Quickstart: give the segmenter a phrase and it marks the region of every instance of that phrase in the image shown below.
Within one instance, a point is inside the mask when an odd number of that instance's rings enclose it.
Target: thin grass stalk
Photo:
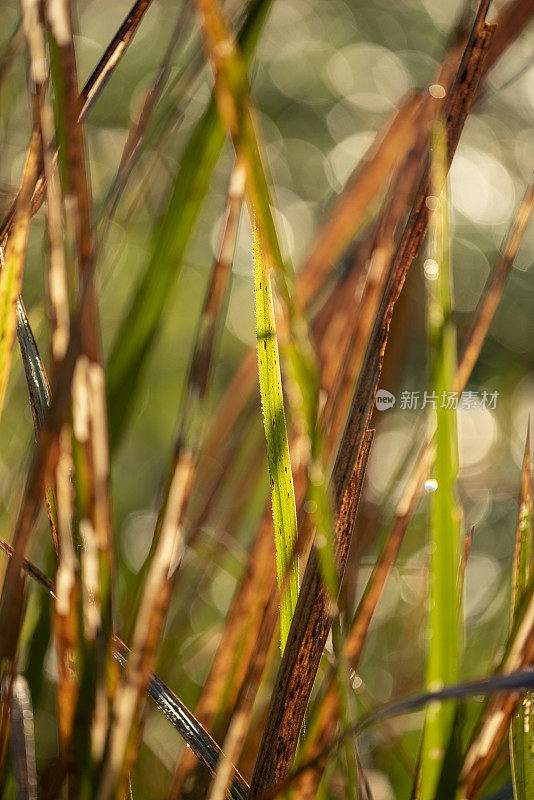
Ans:
[[[57,140],[63,144],[59,152],[64,186],[67,223],[73,233],[80,284],[85,288],[85,302],[80,308],[82,351],[76,362],[72,384],[73,407],[72,416],[74,479],[76,494],[76,523],[74,533],[81,551],[81,598],[83,635],[80,639],[80,678],[75,718],[75,731],[72,742],[77,773],[76,780],[87,792],[94,781],[92,766],[100,762],[104,748],[109,710],[108,686],[112,625],[112,553],[109,484],[109,456],[104,374],[101,364],[98,317],[93,280],[95,254],[91,223],[91,199],[86,157],[85,131],[80,116],[76,58],[70,9],[51,3],[47,10],[52,39],[52,70],[58,113]]]
[[[78,679],[72,667],[76,662],[79,645],[78,604],[80,593],[80,583],[79,564],[74,548],[71,525],[74,506],[74,495],[71,482],[71,477],[74,467],[72,456],[71,429],[67,423],[61,432],[59,448],[60,452],[56,469],[55,481],[57,505],[58,555],[58,566],[56,576],[57,589],[55,598],[54,633],[58,659],[58,710],[60,754],[66,765],[70,760],[70,745],[78,696]]]
[[[24,0],[22,5],[24,30],[27,40],[30,59],[30,73],[34,91],[34,114],[40,133],[42,153],[43,171],[46,181],[47,225],[49,248],[49,259],[48,286],[51,311],[51,333],[52,364],[55,365],[65,354],[68,342],[70,317],[65,256],[63,241],[63,214],[61,202],[61,190],[55,162],[56,158],[54,120],[53,112],[48,93],[48,76],[46,70],[46,41],[40,18],[39,5],[35,0]],[[19,328],[24,324],[22,319]]]
[[[485,706],[480,716],[463,762],[460,778],[461,782],[459,794],[462,798],[473,798],[482,785],[499,751],[500,746],[508,731],[511,717],[521,696],[516,692],[508,695],[498,695]],[[533,641],[534,623],[534,580],[531,575],[516,615],[514,627],[505,647],[505,653],[498,670],[504,674],[512,673],[531,663],[534,653]]]
[[[54,629],[58,660],[58,707],[60,752],[65,764],[70,761],[69,748],[78,693],[78,685],[72,666],[75,662],[78,644],[77,599],[79,592],[79,576],[71,536],[70,522],[73,507],[70,489],[70,473],[72,462],[70,451],[70,428],[66,425],[60,437],[60,453],[55,483],[57,503],[52,489],[46,490],[49,514],[58,560],[57,584],[59,588],[55,606]],[[55,154],[53,113],[47,96],[46,47],[38,6],[35,2],[24,2],[23,7],[23,20],[30,56],[30,71],[34,93],[34,114],[39,127],[46,183],[48,236],[50,249],[49,282],[52,325],[52,364],[57,364],[65,354],[68,343],[70,321],[65,260],[63,245],[63,228],[60,187],[54,161]],[[26,330],[22,314],[19,323],[19,339],[24,362],[33,348],[37,351],[34,341],[21,340],[21,331]],[[45,391],[39,399],[42,411],[33,414],[36,431],[41,427],[43,414],[49,403],[49,391]],[[51,514],[52,505],[57,513]]]
[[[102,230],[99,236],[99,248],[101,248],[106,237],[117,206],[130,174],[136,155],[145,136],[152,115],[167,81],[171,67],[171,60],[174,52],[183,35],[186,24],[190,11],[189,3],[183,3],[160,66],[156,75],[150,87],[144,95],[140,110],[131,122],[115,176],[103,205],[105,210],[103,214]]]
[[[454,387],[461,392],[466,385],[469,377],[479,356],[501,298],[505,284],[529,223],[534,205],[534,176],[533,176],[517,212],[496,266],[489,277],[469,331],[466,337],[466,342],[458,368]]]
[[[416,92],[405,100],[401,107],[385,125],[348,180],[340,196],[335,202],[324,224],[312,244],[297,278],[296,291],[296,302],[304,309],[324,285],[344,252],[364,225],[377,198],[389,182],[393,182],[402,163],[407,141],[411,142],[420,129],[420,116],[425,104],[420,92]]]
[[[21,287],[31,214],[31,197],[32,187],[38,167],[39,139],[38,133],[34,130],[23,174],[21,194],[16,209],[12,234],[8,242],[5,263],[3,252],[0,247],[0,261],[1,265],[0,282],[0,410],[4,399],[11,363],[12,350],[17,322],[17,300]],[[13,601],[12,611],[14,615],[6,626],[0,639],[0,680],[7,688],[6,700],[2,705],[0,725],[0,775],[3,775],[7,745],[8,715],[10,704],[10,694],[13,684],[14,663],[23,601],[23,588],[18,575],[9,575],[9,565],[3,580],[3,591],[0,600],[0,617],[8,615],[10,602]],[[10,577],[11,583],[8,591],[6,586]]]
[[[0,601],[0,627],[2,634],[0,641],[0,657],[9,661],[13,659],[18,639],[24,594],[24,585],[21,570],[34,526],[40,507],[45,486],[49,483],[57,465],[58,455],[58,439],[70,405],[70,386],[77,356],[80,351],[81,340],[77,324],[72,329],[67,352],[58,369],[52,400],[39,436],[38,445],[32,460],[12,538],[14,549],[14,554],[8,565],[4,579]],[[81,302],[85,298],[82,293]]]
[[[429,637],[426,673],[428,689],[438,689],[457,680],[459,639],[458,598],[457,586],[460,569],[460,518],[455,486],[458,469],[458,447],[456,413],[447,403],[456,369],[456,332],[452,317],[452,269],[450,255],[449,204],[446,176],[446,143],[441,122],[434,121],[432,164],[432,200],[436,207],[430,219],[430,243],[426,265],[428,303],[427,312],[435,402],[436,450],[435,478],[438,485],[431,504],[431,537]],[[418,795],[422,800],[433,800],[437,789],[454,721],[455,709],[450,705],[437,705],[430,708],[425,721],[420,764],[421,774]]]
[[[350,345],[347,349],[347,356],[338,369],[335,388],[329,395],[324,412],[327,422],[332,450],[338,443],[351,399],[351,393],[365,354],[365,350],[376,316],[387,280],[389,268],[396,251],[400,234],[419,186],[422,166],[428,143],[427,127],[430,118],[420,113],[421,126],[418,136],[413,133],[413,143],[407,155],[398,168],[395,180],[390,191],[390,197],[376,224],[376,231],[372,233],[369,247],[363,246],[362,258],[368,257],[369,265],[364,288],[358,304],[356,322],[352,331]],[[428,114],[432,107],[427,104]]]
[[[517,524],[512,583],[511,624],[513,629],[515,614],[520,606],[521,598],[527,587],[532,570],[533,543],[532,534],[532,494],[530,424],[529,418],[524,454]],[[510,724],[510,754],[515,800],[532,800],[534,796],[534,771],[532,759],[532,730],[533,724],[532,703],[533,697],[531,692],[523,695]]]

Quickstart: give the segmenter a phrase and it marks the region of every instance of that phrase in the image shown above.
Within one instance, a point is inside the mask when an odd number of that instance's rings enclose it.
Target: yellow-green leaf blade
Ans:
[[[298,596],[298,564],[295,558],[291,561],[297,537],[297,522],[293,483],[284,410],[278,348],[270,277],[261,250],[258,232],[255,228],[254,235],[254,287],[256,314],[258,362],[260,390],[263,411],[271,489],[276,548],[277,573],[280,588],[289,569],[287,587],[283,592],[280,605],[280,625],[282,652],[285,646]]]

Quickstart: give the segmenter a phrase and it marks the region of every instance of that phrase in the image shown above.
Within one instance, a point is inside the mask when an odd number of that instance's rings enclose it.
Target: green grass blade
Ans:
[[[430,639],[427,666],[427,685],[432,691],[457,680],[458,643],[459,633],[457,590],[460,560],[460,517],[455,494],[455,484],[458,466],[456,415],[455,411],[442,405],[442,395],[452,389],[456,367],[456,335],[451,316],[452,296],[449,244],[448,201],[446,186],[446,144],[442,126],[437,121],[433,139],[432,178],[433,194],[437,199],[437,207],[432,216],[430,226],[432,259],[437,263],[437,276],[434,269],[426,270],[428,290],[428,323],[431,345],[431,355],[437,424],[435,478],[437,482],[437,489],[432,499],[431,518],[431,591],[429,622]],[[436,704],[430,708],[426,719],[421,756],[421,773],[420,800],[432,800],[437,792],[444,757],[450,740],[455,711],[453,704]]]
[[[532,530],[532,501],[530,439],[530,421],[523,462],[522,479],[517,527],[512,587],[512,628],[531,574],[533,549]],[[532,692],[523,694],[522,700],[513,716],[510,728],[510,750],[515,800],[534,800],[534,775],[532,727],[533,723],[532,704]]]
[[[219,120],[216,104],[213,98],[197,125],[183,154],[167,209],[155,232],[150,259],[132,302],[113,343],[107,365],[107,387],[111,448],[116,448],[132,411],[138,387],[172,288],[180,272],[185,251],[208,189],[210,177],[225,140],[225,135]],[[253,0],[240,39],[245,59],[250,60],[272,0]]]
[[[298,595],[298,565],[295,558],[289,567],[297,536],[297,523],[294,493],[283,401],[282,388],[270,276],[261,250],[257,228],[254,229],[254,286],[256,315],[258,360],[260,391],[263,410],[271,488],[276,547],[277,573],[280,587],[290,567],[289,579],[280,603],[280,630],[282,653],[285,647]]]

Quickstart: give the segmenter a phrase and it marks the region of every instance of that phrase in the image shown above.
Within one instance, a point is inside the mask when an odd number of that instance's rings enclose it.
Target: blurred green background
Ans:
[[[298,269],[333,200],[377,133],[410,88],[429,85],[464,16],[474,9],[462,0],[372,0],[276,0],[249,73],[265,140],[265,152],[285,254]],[[184,41],[172,57],[169,78],[113,218],[108,198],[128,128],[157,72],[182,4],[155,0],[122,62],[90,114],[87,125],[96,237],[99,244],[97,270],[103,346],[106,356],[148,258],[153,231],[164,210],[184,146],[210,95],[211,74],[204,64],[193,15],[185,16]],[[466,656],[462,672],[466,677],[482,674],[493,662],[508,628],[511,565],[521,461],[529,413],[534,412],[534,228],[530,226],[469,389],[499,393],[495,410],[466,410],[459,413],[461,468],[459,488],[466,527],[477,526],[466,578]],[[173,446],[181,395],[205,284],[217,245],[233,151],[227,144],[217,167],[179,279],[174,287],[131,420],[113,463],[113,500],[120,608],[125,621],[137,586],[137,574],[148,551],[164,477]],[[451,172],[455,301],[460,341],[534,167],[534,69],[532,62],[534,27],[530,26],[499,62],[467,122]],[[211,519],[184,561],[161,650],[157,671],[193,708],[217,645],[219,632],[264,503],[267,481],[266,472],[236,529],[222,531],[224,546],[213,565],[207,546],[218,524]],[[381,387],[393,392],[398,400],[393,409],[375,414],[377,432],[361,511],[375,541],[361,555],[361,570],[351,583],[363,588],[377,548],[380,529],[398,497],[416,429],[425,424],[419,413],[399,408],[400,393],[430,391],[426,343],[423,263],[415,262],[398,305]],[[423,685],[428,509],[425,500],[415,517],[375,619],[355,688],[373,704]],[[0,431],[0,534],[8,538],[31,454],[33,429],[22,365],[15,359]],[[248,218],[243,214],[223,340],[214,372],[209,404],[213,409],[254,337],[251,240]],[[0,86],[0,183],[18,186],[31,126],[24,49],[19,50]],[[140,797],[162,797],[181,744],[164,717],[150,712],[138,773]],[[79,74],[84,83],[129,8],[128,3],[96,1],[77,3]],[[45,268],[43,211],[33,224],[24,281],[24,300],[46,364],[49,342],[44,295]],[[387,737],[382,730],[364,738],[363,760],[371,769],[375,800],[393,798],[390,782],[397,768],[400,787],[410,773],[390,761],[384,770],[382,752],[387,752]],[[19,3],[5,0],[0,7],[0,53],[5,52],[19,21]],[[57,747],[45,710],[37,713],[38,760],[50,758]],[[407,762],[413,764],[421,714],[394,723],[395,730],[406,731]],[[33,558],[46,567],[50,538],[43,518]],[[261,434],[259,404],[256,423],[241,434],[253,444]],[[227,503],[239,502],[239,470],[228,494]],[[35,614],[42,595],[32,591],[30,611]],[[184,90],[183,74],[189,69],[195,73]],[[54,668],[51,656],[46,681],[53,681]]]

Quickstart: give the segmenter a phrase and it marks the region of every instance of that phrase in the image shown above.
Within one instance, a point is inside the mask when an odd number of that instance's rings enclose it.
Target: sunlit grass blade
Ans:
[[[0,282],[0,413],[3,405],[11,366],[13,346],[17,324],[17,298],[21,289],[31,215],[31,196],[38,169],[40,140],[38,133],[34,131],[24,169],[21,190],[15,214],[13,229],[6,248],[5,257],[0,248],[1,263]]]
[[[431,346],[431,359],[433,378],[433,402],[436,420],[436,458],[434,474],[438,486],[432,497],[429,637],[426,681],[429,688],[437,689],[456,680],[460,631],[458,620],[458,583],[460,571],[460,518],[455,488],[458,466],[456,412],[446,401],[454,380],[456,368],[456,332],[452,317],[452,297],[448,205],[446,181],[446,140],[442,122],[434,121],[432,171],[432,201],[436,207],[430,219],[430,257],[424,262],[428,297],[428,324]],[[421,769],[420,800],[432,800],[436,792],[454,721],[454,706],[440,704],[430,708],[426,718],[421,755]]]
[[[210,177],[225,140],[225,135],[219,120],[216,104],[212,99],[196,127],[181,158],[180,165],[166,211],[155,232],[150,259],[128,311],[113,343],[106,370],[108,402],[110,413],[110,436],[112,450],[116,447],[131,413],[139,383],[173,285],[180,272],[184,254],[208,188]],[[254,0],[250,7],[247,19],[241,32],[240,41],[245,59],[250,59],[272,0]]]
[[[70,9],[65,9],[59,20],[49,14],[51,71],[56,107],[56,137],[60,144],[59,163],[64,192],[66,221],[75,235],[69,261],[77,266],[79,293],[78,301],[81,349],[76,361],[72,383],[72,421],[62,427],[59,439],[59,456],[57,490],[60,525],[60,555],[58,573],[69,577],[63,581],[58,580],[57,631],[62,659],[77,659],[78,674],[74,681],[70,670],[66,670],[59,689],[63,715],[63,759],[69,772],[75,772],[83,794],[92,794],[97,780],[95,767],[100,763],[105,743],[113,689],[111,643],[112,627],[112,542],[107,414],[105,403],[105,379],[101,359],[101,346],[94,278],[95,250],[92,229],[92,207],[85,125],[79,109],[78,62]],[[74,485],[75,497],[70,491],[71,479]]]
[[[512,582],[512,628],[514,623],[514,618],[532,571],[533,542],[532,537],[532,489],[530,439],[530,420],[527,434],[523,464],[516,537],[516,542]],[[528,692],[523,696],[513,717],[510,728],[510,750],[515,800],[534,800],[533,730],[532,693]]]
[[[297,538],[297,522],[294,491],[285,417],[275,320],[270,277],[262,251],[256,226],[254,232],[254,282],[259,380],[267,447],[276,547],[277,571],[279,586],[284,580]],[[280,600],[280,634],[282,653],[285,647],[298,596],[298,562],[292,565],[287,588]]]

